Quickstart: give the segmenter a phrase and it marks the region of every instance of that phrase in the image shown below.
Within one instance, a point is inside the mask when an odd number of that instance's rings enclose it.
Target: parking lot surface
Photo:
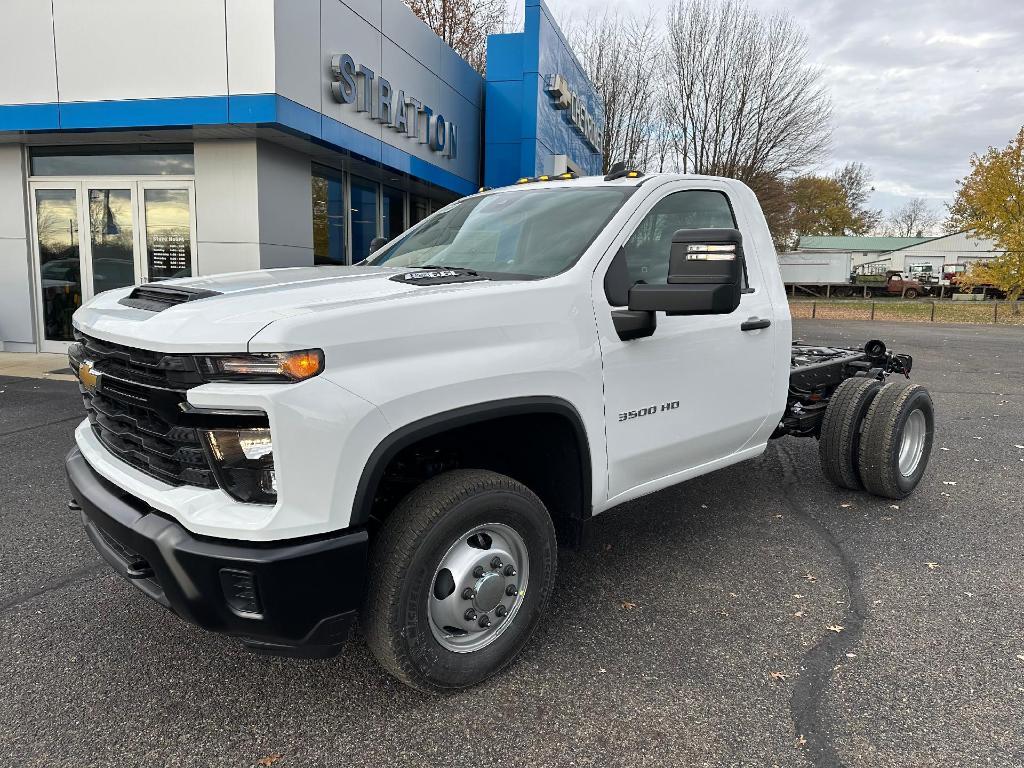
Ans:
[[[809,343],[858,345],[872,336],[915,356],[913,379],[928,385],[936,402],[937,432],[930,466],[916,494],[898,503],[830,487],[819,472],[816,441],[787,438],[773,443],[763,456],[623,506],[596,519],[581,551],[561,553],[559,585],[547,616],[522,658],[478,689],[440,698],[413,692],[382,673],[357,637],[337,659],[314,661],[263,657],[183,623],[107,570],[69,510],[61,463],[83,410],[74,383],[0,377],[0,764],[24,766],[344,766],[348,765],[657,766],[1022,766],[1024,761],[1024,336],[1022,328],[798,321],[793,335]]]

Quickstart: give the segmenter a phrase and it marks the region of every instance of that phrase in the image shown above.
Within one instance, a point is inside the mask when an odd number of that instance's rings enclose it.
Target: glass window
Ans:
[[[135,283],[134,234],[132,207],[132,191],[128,189],[89,189],[89,232],[94,294]]]
[[[194,175],[194,158],[192,145],[137,145],[57,147],[34,147],[30,148],[31,174],[35,176],[131,175]]]
[[[405,230],[404,220],[405,200],[405,192],[384,186],[382,197],[382,212],[383,236],[391,240],[395,238]]]
[[[42,311],[45,340],[73,341],[71,316],[81,303],[80,246],[78,236],[78,208],[76,191],[72,189],[37,189],[36,194],[36,218],[42,299]]]
[[[353,176],[351,176],[351,201],[352,262],[357,263],[367,258],[370,253],[370,244],[373,239],[378,236],[377,219],[377,194],[378,184]]]
[[[158,280],[191,276],[191,215],[188,189],[149,188],[144,190],[145,225],[149,280]]]
[[[428,199],[416,196],[411,196],[410,219],[410,226],[415,225],[430,215],[430,202]]]
[[[346,263],[345,255],[346,251],[344,193],[343,182],[341,177],[314,174],[312,178],[314,265],[342,265]]]
[[[689,190],[673,193],[658,202],[644,218],[625,244],[623,250],[632,282],[667,283],[672,235],[678,229],[724,228],[734,228],[736,224],[727,198],[724,194],[716,191]]]
[[[563,189],[516,190],[467,199],[433,216],[372,258],[369,264],[406,267],[430,265],[471,268],[484,273],[502,273],[526,277],[546,277],[560,273],[574,264],[630,193],[631,189],[567,187]]]

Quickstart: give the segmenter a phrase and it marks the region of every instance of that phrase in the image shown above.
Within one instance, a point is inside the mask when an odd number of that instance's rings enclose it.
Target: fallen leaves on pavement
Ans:
[[[826,628],[830,631],[838,633],[842,632],[846,628],[841,625],[831,625]]]
[[[790,676],[778,671],[771,671],[770,674],[771,679],[778,682],[784,682]]]
[[[273,753],[258,760],[257,765],[264,767],[268,767],[273,765],[282,759],[284,755],[277,753]]]
[[[629,601],[622,601],[622,608],[626,610],[632,610],[638,607],[637,604]]]
[[[940,564],[933,562],[926,562],[925,564],[928,568],[930,570],[934,570],[939,568]]]

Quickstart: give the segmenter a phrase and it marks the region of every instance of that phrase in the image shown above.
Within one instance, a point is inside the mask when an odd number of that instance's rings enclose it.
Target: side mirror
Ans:
[[[692,229],[676,231],[672,237],[667,284],[636,284],[629,290],[628,303],[630,311],[663,311],[670,315],[729,314],[739,307],[742,290],[743,265],[742,236],[737,229]]]
[[[372,254],[381,248],[389,242],[387,237],[376,237],[371,240],[369,247],[369,253]]]

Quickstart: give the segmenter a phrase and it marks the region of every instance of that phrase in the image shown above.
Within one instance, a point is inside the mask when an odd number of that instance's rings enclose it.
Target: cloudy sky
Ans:
[[[748,0],[753,7],[767,13],[784,10],[802,24],[809,35],[811,60],[823,69],[823,77],[832,93],[834,131],[830,163],[818,170],[826,171],[850,161],[862,161],[872,169],[876,181],[872,205],[889,211],[914,196],[926,197],[940,211],[952,197],[956,179],[965,175],[971,153],[1006,144],[1024,123],[1024,0]],[[560,19],[605,8],[605,0],[546,0]],[[622,0],[621,7],[643,15],[650,4],[642,0]],[[665,9],[673,0],[650,0],[656,10]]]

